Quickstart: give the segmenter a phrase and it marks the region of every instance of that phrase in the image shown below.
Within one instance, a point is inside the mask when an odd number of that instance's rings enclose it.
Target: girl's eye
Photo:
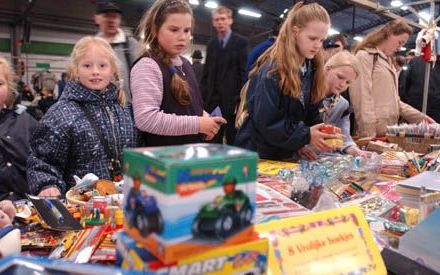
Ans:
[[[82,66],[86,68],[89,68],[90,66],[90,64],[83,64]]]
[[[107,64],[100,64],[100,67],[103,68],[107,67]]]
[[[191,29],[185,29],[184,32],[186,33],[190,33],[191,31]]]

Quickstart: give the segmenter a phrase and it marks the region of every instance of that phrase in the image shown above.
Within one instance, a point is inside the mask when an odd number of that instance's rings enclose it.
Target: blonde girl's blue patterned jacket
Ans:
[[[118,89],[113,84],[109,85],[106,92],[100,92],[89,90],[77,82],[69,81],[66,86],[59,101],[53,105],[39,123],[31,141],[31,154],[28,161],[27,177],[31,194],[37,194],[46,188],[55,186],[63,193],[67,192],[74,184],[73,174],[82,177],[88,173],[94,173],[101,179],[110,179],[109,160],[95,130],[81,109],[80,104],[84,105],[90,111],[114,155],[122,162],[122,154],[123,148],[136,147],[136,136],[131,109],[120,105],[117,101],[118,95]]]

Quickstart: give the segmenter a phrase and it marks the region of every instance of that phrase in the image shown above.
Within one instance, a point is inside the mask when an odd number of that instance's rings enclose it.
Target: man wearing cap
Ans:
[[[337,53],[338,53],[344,50],[346,46],[346,40],[343,34],[340,34],[333,37],[326,39],[323,44],[324,52],[324,58],[326,62],[331,57]]]
[[[121,21],[121,16],[122,12],[116,2],[111,0],[109,1],[102,1],[98,2],[95,18],[95,23],[99,25],[100,31],[97,36],[104,38],[110,43],[120,62],[120,68],[123,86],[128,104],[131,103],[132,99],[131,93],[129,89],[129,72],[131,65],[136,59],[140,51],[140,46],[135,38],[126,34],[120,27]]]
[[[200,50],[194,50],[194,51],[191,57],[192,57],[192,67],[197,79],[198,84],[200,85],[203,73],[203,69],[204,65],[201,62],[203,58],[202,54]]]
[[[216,143],[223,143],[223,135],[225,135],[227,144],[233,144],[236,133],[235,124],[235,109],[240,97],[240,90],[244,83],[245,69],[247,56],[248,44],[247,39],[231,30],[231,26],[233,22],[232,15],[232,10],[224,6],[220,6],[212,12],[212,23],[218,35],[208,43],[206,59],[202,80],[201,89],[204,101],[206,111],[211,112],[219,106],[223,117],[227,120],[227,124],[222,126],[214,140]]]

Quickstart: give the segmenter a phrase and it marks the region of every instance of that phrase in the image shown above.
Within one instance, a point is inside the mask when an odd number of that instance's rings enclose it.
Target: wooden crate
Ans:
[[[431,152],[431,145],[436,144],[440,144],[440,138],[435,138],[431,135],[427,134],[423,136],[415,135],[405,135],[404,133],[400,133],[396,135],[392,135],[388,134],[386,136],[389,142],[398,144],[402,149],[409,152],[413,151],[419,153],[425,154]]]

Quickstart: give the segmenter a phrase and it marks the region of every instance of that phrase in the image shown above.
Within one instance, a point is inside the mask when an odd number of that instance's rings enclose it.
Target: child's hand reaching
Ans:
[[[54,187],[50,187],[45,189],[38,194],[39,197],[56,197],[61,195],[61,194],[58,188]]]
[[[324,151],[332,151],[336,149],[332,146],[329,146],[325,141],[324,139],[335,139],[340,137],[340,135],[338,134],[328,134],[320,131],[320,129],[324,127],[326,125],[323,123],[310,127],[310,143],[309,143],[319,150]]]
[[[214,137],[218,132],[219,131],[222,124],[226,124],[227,122],[224,118],[220,117],[206,117],[204,116],[199,118],[199,132],[206,135],[206,140],[210,140],[214,138]]]

